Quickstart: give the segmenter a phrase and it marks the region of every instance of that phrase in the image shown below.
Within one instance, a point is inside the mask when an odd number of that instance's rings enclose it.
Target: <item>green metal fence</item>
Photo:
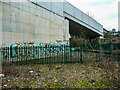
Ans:
[[[37,47],[32,46],[26,47],[13,47],[15,48],[9,47],[1,47],[0,50],[0,58],[2,62],[2,65],[24,65],[39,64],[43,64],[66,63],[84,63],[85,61],[90,62],[94,61],[97,62],[107,60],[119,61],[120,55],[119,51],[120,49],[114,49],[110,47],[111,48],[105,48],[104,46],[100,45],[94,45],[91,47],[88,45],[80,45],[79,47],[77,46],[63,46],[57,47],[59,46],[49,47],[43,47],[35,46]]]

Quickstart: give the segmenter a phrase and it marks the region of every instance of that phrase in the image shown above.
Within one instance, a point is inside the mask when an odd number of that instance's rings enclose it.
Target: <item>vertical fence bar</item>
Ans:
[[[39,65],[41,63],[40,54],[40,46],[38,46],[39,55],[38,53],[39,59]]]
[[[20,61],[21,63],[22,61],[22,55],[21,51],[22,49],[23,48],[19,47],[19,57],[18,66]],[[24,64],[25,63],[21,64],[24,65]]]
[[[72,61],[72,46],[70,46],[70,61]]]
[[[0,47],[0,58],[1,62],[0,60],[1,67],[2,65],[2,56],[1,55],[2,51],[2,47]]]
[[[23,47],[21,45],[20,50],[21,54],[20,52],[21,56],[19,63],[20,62],[24,62],[23,50]],[[24,65],[26,65],[25,62]]]
[[[51,49],[49,45],[49,64],[53,63],[51,61]]]
[[[8,63],[7,56],[7,47],[5,47],[5,57],[6,61],[5,62],[7,61]]]
[[[41,56],[41,62],[43,65],[43,55],[42,55]],[[42,50],[44,49],[44,47],[40,47],[41,51],[41,54],[42,54]]]
[[[39,64],[39,50],[37,45],[36,49],[36,53],[37,55],[36,56],[37,60],[37,64]]]
[[[63,62],[63,58],[64,60],[63,56],[64,48],[62,45],[62,51],[61,58],[62,56],[61,61],[62,64]]]
[[[46,46],[46,62],[48,65],[48,58],[49,58],[47,54],[48,54],[48,46]]]
[[[10,52],[10,63],[13,57],[14,59],[14,56],[12,56],[12,50],[14,50],[14,48],[12,47],[10,48],[9,46]]]
[[[34,49],[34,54],[33,52],[34,56],[35,64],[39,64],[37,62],[37,46],[35,46]]]
[[[25,53],[25,46],[23,46],[23,52],[22,50],[23,54],[23,59],[26,60]]]
[[[99,60],[97,62],[101,61],[100,60],[100,52],[101,54],[100,49],[100,44],[99,47]]]
[[[23,61],[22,58],[22,52],[21,54],[22,50],[21,45],[19,48],[19,54],[20,58],[19,56],[18,66],[20,61],[21,63]],[[25,65],[25,63],[22,64]]]
[[[16,60],[16,65],[18,65],[19,55],[18,51],[19,53],[19,47],[17,47],[13,49],[17,49],[16,52],[17,56],[16,54],[16,58],[17,62]]]
[[[111,53],[109,48],[109,50],[109,61],[111,59],[110,55]]]
[[[40,45],[39,48],[39,53],[40,63],[42,63],[42,59],[40,58],[42,58],[41,55],[41,50],[42,52]]]
[[[45,53],[45,65],[47,63],[46,54],[46,52]],[[45,52],[46,50],[46,48],[45,46]]]
[[[6,59],[8,63],[9,61],[9,49],[10,48],[6,47]]]
[[[34,56],[35,64],[38,64],[37,55],[37,46],[35,46]]]
[[[1,56],[2,62],[3,67],[4,66],[4,62],[3,55],[3,46],[2,48]]]
[[[78,49],[77,53],[78,51],[78,55],[77,58],[78,56],[77,62],[79,62],[79,52],[80,48],[79,47],[81,46],[78,46]]]
[[[80,48],[81,46],[81,56],[80,61],[82,65],[83,63],[83,53],[82,55],[83,50],[83,46],[81,44]]]
[[[27,46],[27,57],[28,55],[27,59],[30,66],[31,62],[30,64],[31,56],[31,46]]]
[[[53,46],[53,50],[54,54],[53,52],[54,56],[52,57],[55,57],[55,58],[53,58],[53,62],[55,65],[56,61],[56,54],[55,50],[55,46]]]
[[[37,64],[39,64],[39,46],[37,46]]]
[[[97,63],[98,55],[98,51],[96,47],[95,46],[96,57],[96,61]]]
[[[24,62],[23,50],[23,47],[21,45],[20,50],[21,57],[19,62]],[[22,65],[27,65],[25,63]],[[19,65],[20,65],[20,64],[19,63]]]
[[[32,65],[36,64],[36,60],[35,62],[34,57],[35,46],[31,46],[33,47],[33,48],[32,52],[33,50],[32,57]]]
[[[65,63],[65,46],[63,46],[64,48],[64,62],[62,63]]]
[[[75,50],[72,50],[71,53],[71,60],[72,62],[75,58],[74,59]],[[76,47],[72,46],[73,49],[76,49],[74,48]]]
[[[60,62],[60,55],[59,57],[60,52],[59,48],[61,47],[57,46],[57,60],[59,64]]]
[[[14,59],[14,55],[12,58],[12,50],[14,50],[14,48],[12,47],[10,48],[9,46],[10,52],[10,63],[13,57]]]
[[[66,63],[68,63],[67,58],[66,47],[65,45],[65,55]]]
[[[9,49],[10,51],[9,47],[7,47],[8,51],[8,62],[10,62],[10,54]]]
[[[59,63],[58,59],[58,55],[59,51],[58,50],[58,46],[56,46],[56,50],[57,60],[57,65]]]
[[[49,45],[49,64],[52,63],[51,60],[51,49]]]
[[[6,48],[5,46],[4,53],[4,64],[6,61],[6,57],[5,56],[6,52]]]
[[[33,60],[34,54],[33,56],[34,50],[34,46],[30,46],[33,48],[31,49],[32,51],[31,55],[32,53],[30,61],[31,65],[32,65],[36,62],[33,62]]]
[[[50,54],[49,50],[50,48],[47,44],[47,53],[48,51],[47,59],[48,57],[47,61],[48,59],[47,64],[49,64]]]
[[[24,46],[24,58],[27,62],[27,48],[28,47]],[[28,64],[27,63],[27,65],[28,65]]]
[[[81,61],[80,62],[81,57],[81,44],[79,47],[79,64]]]
[[[3,65],[5,65],[5,58],[4,60],[5,52],[5,47],[3,47],[2,50],[2,55]]]
[[[4,55],[5,51],[5,47],[3,47],[2,50],[2,54],[3,66],[5,64]]]
[[[70,46],[67,46],[67,53],[68,61],[71,62],[70,57]]]
[[[26,47],[27,51],[27,59],[30,66],[30,61],[29,61],[31,56],[30,55],[30,46],[28,46]]]

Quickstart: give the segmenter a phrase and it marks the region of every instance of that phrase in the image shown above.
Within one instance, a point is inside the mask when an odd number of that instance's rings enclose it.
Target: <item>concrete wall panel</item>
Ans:
[[[57,14],[61,16],[67,15],[65,14],[64,13],[64,12],[68,14],[76,19],[81,20],[82,22],[81,21],[82,25],[83,25],[88,28],[91,29],[88,27],[90,27],[99,31],[100,30],[102,31],[103,26],[101,25],[93,19],[92,19],[84,13],[69,3],[67,2],[51,2],[47,1],[49,2],[45,2],[41,1],[43,2],[38,2],[35,0],[29,0],[31,1],[35,3],[36,3],[42,7],[39,7],[31,3],[26,0],[23,0],[28,2],[22,3],[24,2],[20,3],[22,2],[18,3],[14,4],[15,3],[10,4],[22,10],[24,10],[31,13],[32,14],[48,19],[49,19],[54,22],[55,19],[55,22],[59,23],[60,20],[55,18],[55,15],[51,15],[54,13],[51,14],[50,12],[51,11]],[[41,9],[43,10],[38,10],[38,8]],[[43,7],[47,9],[40,8]],[[50,11],[46,11],[49,10],[50,10]],[[78,20],[74,20],[76,21]],[[85,23],[82,23],[83,22]]]
[[[28,42],[33,41],[37,43],[44,42],[42,43],[56,42],[54,41],[59,40],[63,41],[65,38],[63,36],[65,36],[63,32],[64,32],[66,28],[64,28],[66,24],[61,23],[63,22],[67,22],[66,23],[68,22],[63,18],[57,15],[52,12],[48,11],[43,8],[33,5],[29,4],[29,8],[27,5],[22,3],[18,3],[19,6],[14,7],[16,6],[5,4],[3,2],[4,6],[3,10],[7,9],[4,12],[5,16],[2,18],[4,18],[2,23],[3,25],[3,31],[2,31],[4,35],[2,36],[3,44],[8,45],[19,42],[23,42],[24,41]],[[25,9],[26,6],[28,10]],[[67,30],[69,34],[69,30]],[[70,39],[68,38],[66,38],[66,39]],[[68,26],[69,28],[69,25]]]
[[[11,32],[11,22],[9,21],[2,21],[2,31],[5,32]]]
[[[36,15],[41,17],[42,15],[42,8],[41,7],[37,7],[36,10]]]
[[[2,13],[3,15],[2,3],[0,1],[0,46],[2,46]]]

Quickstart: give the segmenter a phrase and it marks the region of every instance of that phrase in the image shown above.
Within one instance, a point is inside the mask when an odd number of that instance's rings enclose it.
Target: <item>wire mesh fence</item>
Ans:
[[[94,61],[96,62],[108,60],[119,61],[120,55],[119,51],[120,49],[106,48],[102,48],[104,47],[99,45],[95,45],[91,48],[87,45],[81,45],[79,46],[65,46],[43,47],[35,46],[17,47],[1,47],[0,50],[0,58],[2,62],[2,65],[23,65],[40,64],[47,64],[64,63],[84,63],[85,61],[90,62]]]

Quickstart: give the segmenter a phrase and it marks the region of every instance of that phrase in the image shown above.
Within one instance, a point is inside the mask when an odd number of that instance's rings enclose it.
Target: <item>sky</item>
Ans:
[[[118,3],[120,0],[65,0],[71,3],[73,5],[85,13],[89,13],[91,17],[92,17],[101,24],[104,26],[102,27],[110,31],[114,28],[118,31]]]

